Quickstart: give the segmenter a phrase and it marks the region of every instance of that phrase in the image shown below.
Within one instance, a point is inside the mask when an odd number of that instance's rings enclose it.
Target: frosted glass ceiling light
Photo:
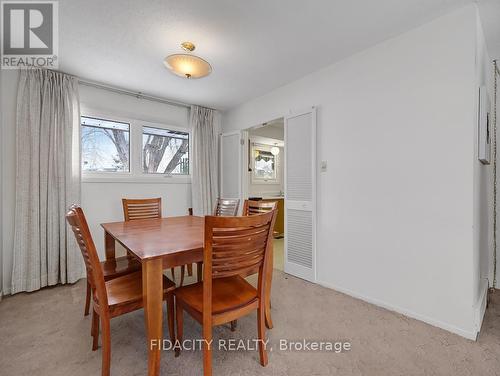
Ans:
[[[165,66],[173,73],[181,77],[188,78],[201,78],[210,74],[212,70],[211,65],[205,60],[191,53],[195,49],[195,45],[190,42],[182,42],[181,47],[188,53],[174,54],[167,56],[164,61]]]

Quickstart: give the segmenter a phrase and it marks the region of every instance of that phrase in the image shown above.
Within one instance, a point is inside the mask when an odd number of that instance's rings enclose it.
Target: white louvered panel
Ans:
[[[308,201],[312,200],[312,178],[313,174],[312,167],[312,160],[311,145],[312,141],[311,122],[312,113],[305,113],[305,114],[289,119],[287,126],[287,156],[286,165],[287,171],[286,175],[287,199],[291,200]]]
[[[302,112],[291,114],[285,118],[285,152],[286,156],[285,171],[285,272],[315,283],[316,277],[315,234],[316,196],[315,198],[316,182],[316,112],[315,108]]]
[[[288,247],[287,260],[307,268],[312,268],[312,254],[313,250],[312,235],[312,211],[287,210],[288,240]]]
[[[299,177],[292,177],[288,176],[287,179],[288,189],[287,191],[289,200],[307,201],[311,201],[312,188],[312,184],[310,180]]]

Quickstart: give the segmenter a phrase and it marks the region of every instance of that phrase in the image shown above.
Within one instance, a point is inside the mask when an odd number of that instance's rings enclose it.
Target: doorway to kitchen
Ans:
[[[291,111],[285,116],[242,130],[232,130],[221,134],[220,153],[220,197],[273,201],[278,202],[278,216],[274,230],[274,267],[287,273],[312,282],[316,282],[316,171],[317,167],[316,144],[316,107],[311,107],[298,111]]]
[[[253,200],[277,202],[278,213],[274,228],[274,268],[284,271],[284,247],[285,225],[284,217],[285,211],[285,195],[284,182],[285,160],[284,125],[284,118],[278,118],[248,129],[246,133],[248,138],[245,143],[247,147],[245,151],[246,159],[244,166],[243,187],[244,197]]]

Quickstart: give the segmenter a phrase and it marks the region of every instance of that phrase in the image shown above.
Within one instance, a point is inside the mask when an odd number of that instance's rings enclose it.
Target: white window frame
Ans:
[[[281,153],[275,156],[275,172],[276,178],[272,179],[259,178],[255,176],[255,150],[261,150],[265,151],[270,152],[273,146],[266,144],[264,144],[251,140],[250,156],[251,158],[251,184],[281,184],[281,159],[280,155]]]
[[[87,183],[154,183],[185,184],[191,182],[192,166],[192,131],[188,128],[167,124],[152,122],[124,116],[111,112],[96,110],[89,108],[81,108],[80,117],[89,117],[127,123],[129,124],[129,172],[94,172],[82,171],[82,182]],[[142,167],[143,127],[149,127],[184,132],[189,134],[189,175],[150,173],[144,173]],[[81,120],[79,120],[80,146],[81,150]],[[81,156],[82,150],[79,151]]]
[[[140,143],[140,154],[139,158],[140,166],[139,164],[141,175],[151,176],[151,175],[159,177],[172,177],[174,178],[191,177],[192,163],[192,133],[189,129],[157,123],[142,121],[140,123],[141,132]],[[144,135],[143,129],[144,127],[162,129],[166,130],[183,132],[188,134],[188,138],[189,144],[188,148],[189,170],[189,175],[175,174],[149,173],[143,172],[142,163],[143,133]]]
[[[132,124],[131,120],[126,118],[109,114],[104,113],[97,111],[81,111],[79,121],[79,135],[80,141],[79,145],[80,149],[80,167],[82,164],[82,143],[81,139],[82,135],[81,126],[81,117],[86,117],[99,119],[103,120],[120,122],[129,124],[129,171],[84,171],[82,167],[82,180],[88,177],[101,178],[107,178],[112,176],[116,178],[130,178],[132,171],[132,162],[134,153],[132,149]]]

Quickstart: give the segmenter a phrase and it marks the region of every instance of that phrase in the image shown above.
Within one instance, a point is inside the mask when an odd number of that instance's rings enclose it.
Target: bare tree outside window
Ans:
[[[171,174],[189,175],[189,133],[158,128],[147,127],[143,127],[143,142],[142,157],[143,173]]]
[[[83,172],[130,172],[130,123],[109,120],[86,116],[81,116],[81,134],[82,168]],[[132,144],[141,156],[142,171],[146,174],[166,174],[189,175],[190,171],[189,160],[189,133],[160,128],[148,127],[142,127],[143,133],[142,151],[139,145]]]
[[[130,143],[130,125],[126,123],[107,120],[82,116],[81,123],[82,171],[93,172],[129,172]]]

